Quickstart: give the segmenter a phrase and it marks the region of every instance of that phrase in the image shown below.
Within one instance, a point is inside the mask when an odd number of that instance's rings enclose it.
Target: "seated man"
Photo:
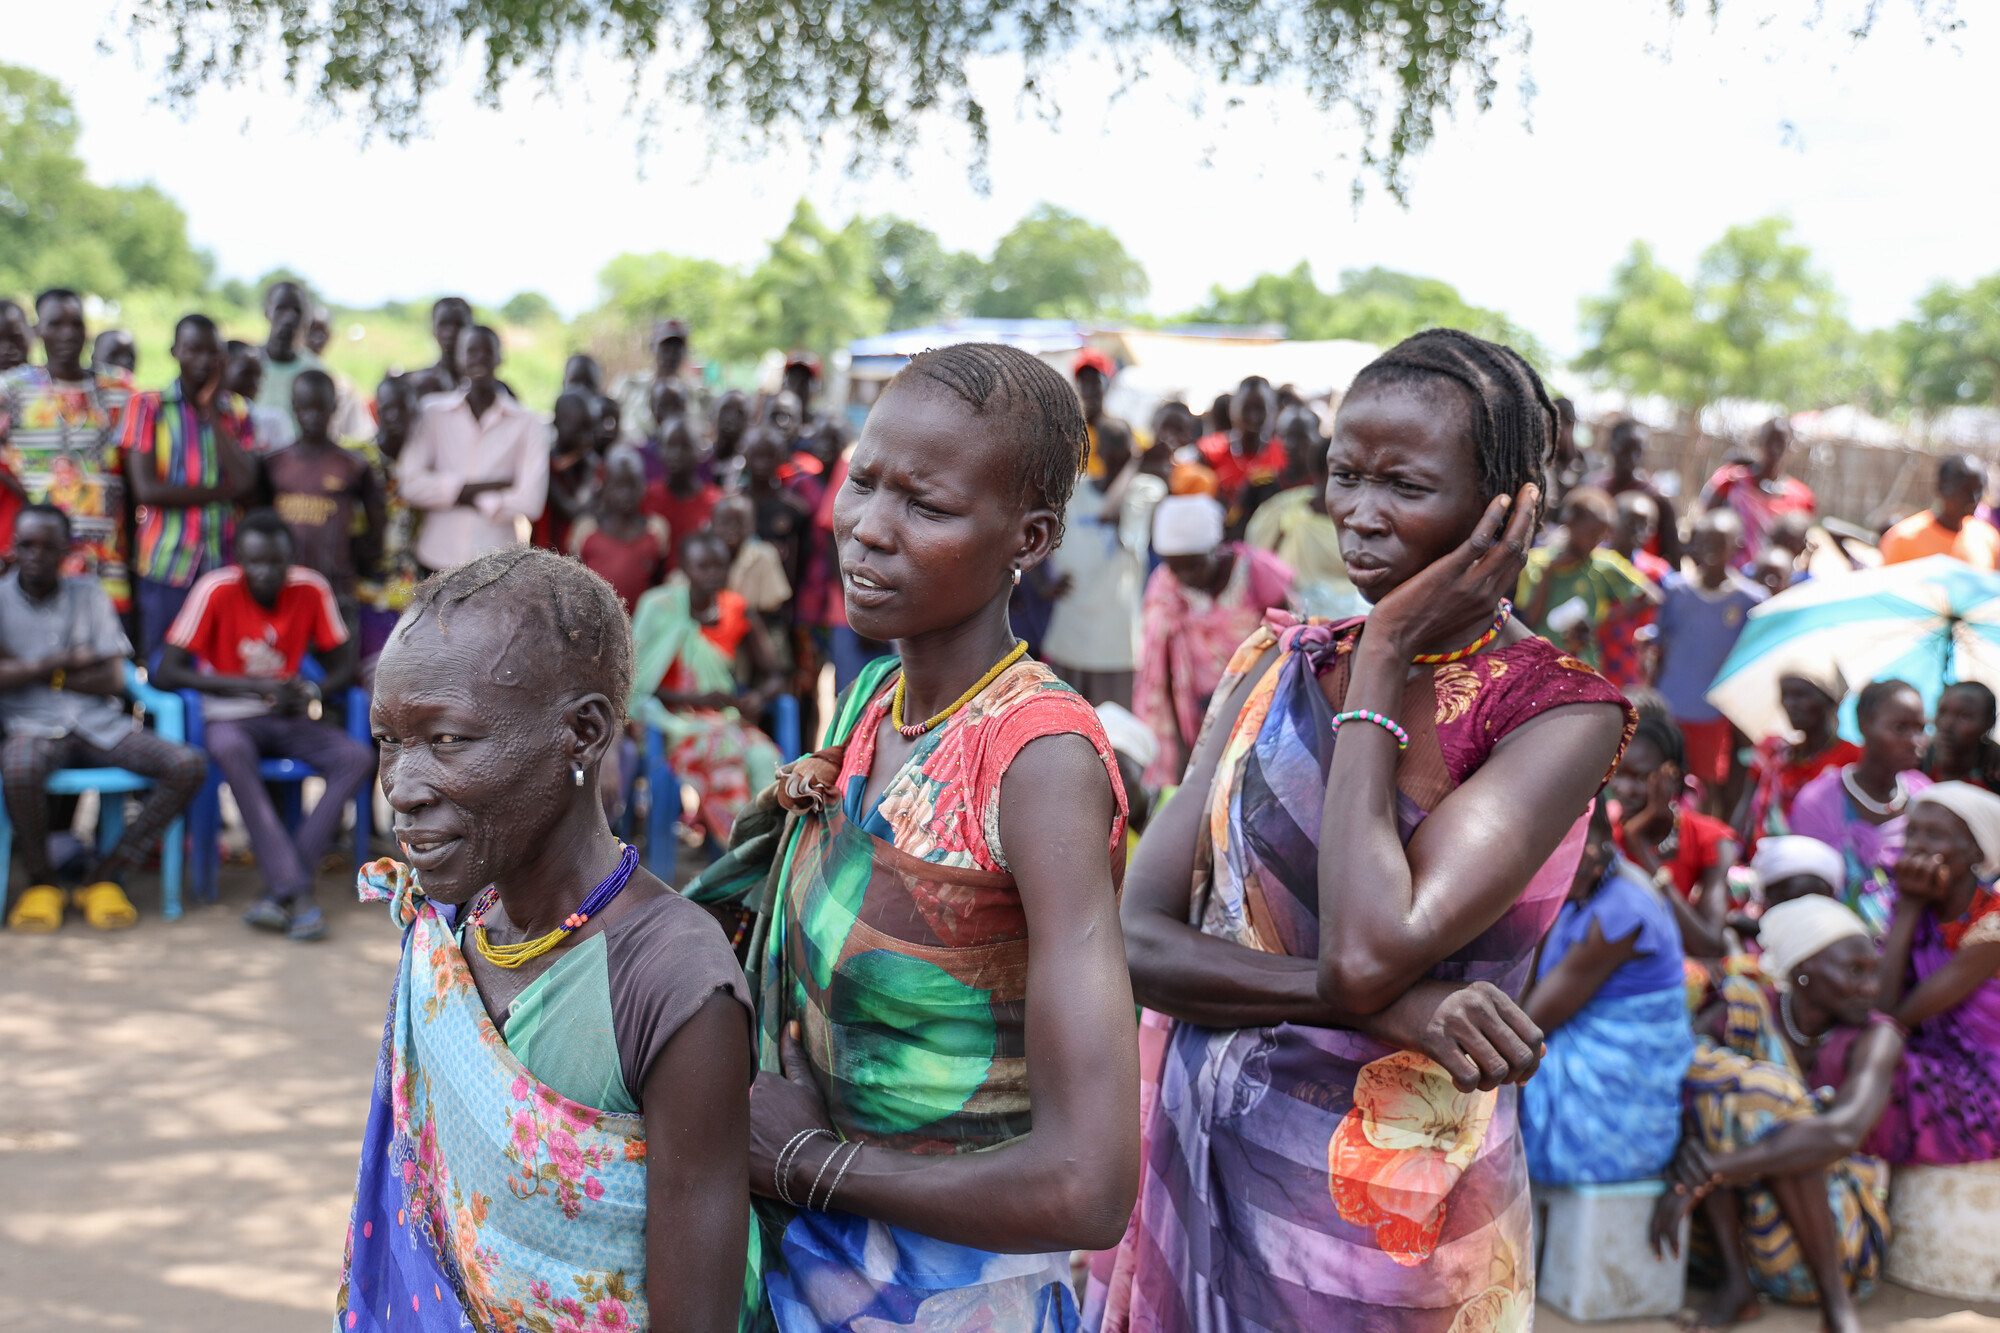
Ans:
[[[345,803],[360,792],[376,767],[372,748],[307,715],[322,688],[298,674],[306,651],[314,649],[325,667],[325,692],[338,697],[354,679],[356,653],[327,580],[317,572],[295,565],[291,531],[272,510],[247,513],[236,528],[237,563],[199,579],[167,636],[156,678],[162,687],[206,693],[207,747],[232,789],[265,880],[267,896],[246,913],[245,922],[307,942],[327,934],[323,917],[313,900],[313,884],[320,860],[338,831]],[[325,779],[326,790],[295,836],[287,833],[258,774],[262,758],[287,758],[310,764]]]
[[[7,808],[31,887],[25,891],[7,920],[12,929],[45,933],[61,926],[64,902],[50,861],[45,783],[61,767],[119,767],[155,780],[118,844],[86,873],[75,900],[91,925],[104,930],[131,926],[137,915],[118,880],[143,862],[163,831],[198,792],[208,769],[201,752],[160,739],[139,726],[123,705],[124,662],[132,650],[102,583],[95,577],[60,577],[59,570],[72,549],[68,516],[50,504],[22,508],[15,522],[14,568],[0,579],[0,718],[8,736],[0,756]]]

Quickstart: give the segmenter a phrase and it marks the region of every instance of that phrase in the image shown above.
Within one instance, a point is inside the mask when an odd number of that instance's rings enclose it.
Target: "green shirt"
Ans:
[[[1586,608],[1589,634],[1579,656],[1594,668],[1598,665],[1598,646],[1594,632],[1615,608],[1645,595],[1650,584],[1624,556],[1602,546],[1591,551],[1588,560],[1556,568],[1557,548],[1544,546],[1530,552],[1517,589],[1516,604],[1525,610],[1532,602],[1538,588],[1546,579],[1550,585],[1542,606],[1542,620],[1529,626],[1533,631],[1565,648],[1564,637],[1548,628],[1547,615],[1573,598],[1581,598]]]

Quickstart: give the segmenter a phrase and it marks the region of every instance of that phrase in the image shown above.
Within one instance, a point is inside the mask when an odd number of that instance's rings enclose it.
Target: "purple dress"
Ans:
[[[1897,1165],[1947,1165],[2000,1159],[2000,976],[1989,977],[1954,1008],[1921,1022],[1910,1032],[1889,1108],[1861,1150]],[[1981,888],[1965,918],[1941,925],[1929,910],[1921,917],[1912,946],[1905,992],[1942,968],[1966,945],[2000,942],[2000,895]]]
[[[1847,866],[1847,880],[1842,892],[1842,901],[1860,916],[1878,940],[1886,929],[1896,894],[1889,870],[1901,857],[1907,816],[1899,814],[1878,825],[1866,822],[1845,789],[1842,767],[1831,767],[1805,784],[1794,801],[1790,816],[1790,832],[1823,841],[1841,852]],[[1900,774],[1906,792],[1912,796],[1934,784],[1920,771],[1910,770]]]
[[[1436,1064],[1353,1031],[1290,1025],[1222,1031],[1176,1021],[1166,1040],[1149,1119],[1137,1215],[1089,1303],[1094,1333],[1247,1333],[1282,1329],[1369,1330],[1373,1333],[1521,1333],[1532,1324],[1533,1262],[1527,1170],[1517,1112],[1519,1088],[1460,1094]],[[1342,699],[1361,621],[1299,625],[1276,611],[1236,653],[1214,697],[1220,702],[1273,644],[1281,651],[1236,716],[1207,801],[1190,922],[1206,933],[1264,952],[1315,958],[1319,941],[1318,860],[1321,810],[1332,749],[1329,699]],[[1422,820],[1483,763],[1506,734],[1544,711],[1572,703],[1624,703],[1605,679],[1540,639],[1529,639],[1412,677],[1399,716],[1412,735],[1396,774],[1398,830],[1406,843]],[[1563,904],[1581,854],[1586,820],[1582,818],[1498,921],[1428,974],[1450,981],[1488,980],[1514,996],[1524,987],[1536,947]]]

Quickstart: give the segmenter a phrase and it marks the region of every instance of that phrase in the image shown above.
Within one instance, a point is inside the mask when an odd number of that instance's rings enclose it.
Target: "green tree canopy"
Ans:
[[[500,307],[500,315],[508,322],[514,324],[527,324],[545,322],[559,317],[554,305],[547,296],[538,291],[526,290],[517,293]]]
[[[968,313],[975,298],[989,283],[985,263],[976,255],[962,251],[946,251],[933,231],[896,215],[883,215],[866,221],[874,252],[873,284],[877,295],[889,300],[888,328],[909,328]]]
[[[81,126],[69,97],[58,82],[32,70],[0,64],[0,292],[28,293],[56,284],[106,295],[142,288],[187,294],[203,287],[211,274],[211,261],[189,243],[184,211],[154,186],[106,187],[90,182],[76,148]]]
[[[1109,53],[1122,73],[1114,87],[1130,87],[1158,60],[1179,60],[1208,84],[1296,86],[1354,123],[1358,177],[1376,177],[1401,198],[1406,161],[1430,143],[1434,121],[1467,100],[1483,111],[1498,88],[1499,54],[1528,33],[1499,0],[1317,0],[1309,4],[1244,4],[1237,0],[1174,0],[1166,5],[1109,0],[1050,6],[1038,0],[587,0],[459,0],[440,7],[385,0],[138,0],[130,26],[136,39],[166,38],[160,76],[170,97],[185,101],[207,84],[237,82],[274,57],[289,80],[325,104],[355,110],[368,126],[400,139],[420,129],[424,105],[464,52],[478,61],[489,102],[519,73],[554,87],[570,56],[600,51],[624,68],[641,103],[664,98],[695,107],[721,123],[717,141],[794,135],[814,145],[836,131],[852,142],[850,165],[904,155],[924,122],[941,115],[955,120],[971,138],[975,176],[983,169],[989,114],[966,75],[973,63],[1001,55],[1017,60],[1019,93],[1046,106],[1045,70],[1080,47]]]
[[[1120,311],[1149,292],[1149,283],[1143,267],[1129,255],[1113,233],[1074,214],[1045,203],[1037,206],[998,242],[988,268],[988,285],[973,302],[976,315],[1009,318],[1086,318]]]
[[[1237,324],[1280,324],[1293,339],[1354,339],[1388,346],[1427,327],[1455,327],[1514,347],[1537,366],[1547,366],[1548,356],[1537,340],[1498,311],[1472,305],[1449,283],[1378,267],[1343,271],[1338,289],[1327,293],[1318,287],[1309,264],[1303,261],[1285,274],[1261,274],[1237,292],[1214,286],[1206,303],[1187,316],[1190,320]]]
[[[755,344],[739,344],[749,356],[768,348],[809,351],[825,356],[854,338],[882,331],[892,302],[877,293],[875,282],[875,248],[868,225],[858,216],[837,232],[824,224],[810,204],[801,198],[785,230],[771,242],[766,256],[744,282],[743,295],[749,316],[746,330]]]
[[[1961,287],[1944,281],[1933,286],[1920,298],[1915,318],[1901,322],[1894,335],[1909,399],[1919,406],[1934,409],[1963,405],[2000,406],[2000,272]]]
[[[1579,303],[1586,348],[1572,364],[1600,382],[1632,394],[1662,396],[1692,418],[1706,405],[1724,397],[1776,402],[1794,409],[1828,405],[1866,394],[1877,381],[1880,347],[1859,335],[1844,318],[1837,293],[1785,219],[1775,217],[1731,228],[1701,255],[1691,282],[1659,264],[1650,246],[1638,241],[1613,273],[1609,291]]]

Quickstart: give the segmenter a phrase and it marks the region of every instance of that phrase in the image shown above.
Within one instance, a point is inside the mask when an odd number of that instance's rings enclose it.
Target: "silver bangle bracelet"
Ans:
[[[853,1142],[852,1149],[830,1186],[826,1197],[819,1206],[822,1212],[830,1211],[832,1201],[836,1192],[848,1171],[864,1146],[859,1140]]]
[[[790,1195],[785,1183],[788,1161],[795,1158],[803,1143],[818,1135],[824,1135],[830,1138],[835,1137],[823,1128],[815,1127],[796,1133],[780,1152],[774,1164],[774,1191],[780,1199],[788,1205],[797,1208],[798,1204]]]
[[[838,1155],[841,1144],[836,1138],[835,1147],[829,1151],[828,1157],[824,1159],[808,1191],[807,1199],[804,1206],[806,1211],[811,1211],[813,1207],[812,1201],[823,1178],[834,1158]]]

